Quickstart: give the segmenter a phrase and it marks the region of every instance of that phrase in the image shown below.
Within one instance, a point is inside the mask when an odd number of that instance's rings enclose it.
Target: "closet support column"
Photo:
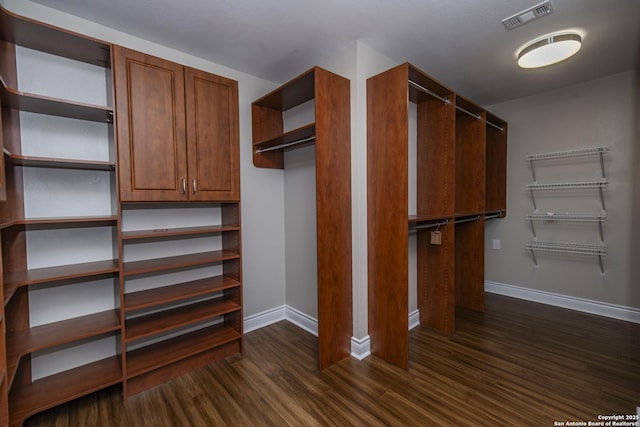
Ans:
[[[318,253],[323,252],[323,256],[318,257],[317,264],[318,284],[345,284],[341,286],[318,286],[319,340],[319,368],[323,369],[348,356],[351,352],[352,320],[352,273],[351,192],[350,121],[337,118],[350,117],[349,80],[331,73],[315,70],[316,134],[316,195],[317,217],[317,243]]]
[[[368,214],[368,268],[369,332],[371,340],[371,353],[392,364],[407,369],[408,363],[408,285],[408,241],[407,225],[408,217],[408,130],[407,125],[408,109],[407,94],[408,70],[406,65],[402,65],[367,80],[367,160],[368,188],[367,192]]]

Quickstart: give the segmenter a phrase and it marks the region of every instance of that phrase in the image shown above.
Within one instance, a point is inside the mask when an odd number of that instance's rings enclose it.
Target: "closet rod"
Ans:
[[[443,97],[428,89],[411,80],[408,81],[408,82],[410,86],[414,87],[420,91],[425,93],[435,98],[440,100],[446,104],[450,102],[448,98],[447,97]]]
[[[315,135],[310,137],[304,138],[292,142],[280,144],[275,146],[266,148],[264,149],[259,149],[261,148],[256,149],[256,153],[262,153],[276,150],[292,146],[306,142],[312,141],[316,139]]]
[[[443,226],[448,224],[450,222],[447,220],[442,221],[444,222],[438,222],[424,225],[420,225],[412,227],[409,228],[412,230],[426,229],[430,228]]]
[[[448,104],[449,100],[447,97],[443,97],[411,80],[408,80],[409,85],[435,98],[440,100],[446,104]],[[467,110],[462,108],[463,107],[456,106],[456,110],[457,109],[479,120],[481,119],[481,116],[473,113]],[[504,128],[489,121],[486,121],[486,125],[487,124],[501,131],[504,131]]]
[[[492,214],[494,215],[485,216],[485,220],[494,219],[496,218],[500,218],[500,214]]]
[[[457,105],[456,104],[456,109],[479,120],[481,119],[481,115],[469,111]]]
[[[496,129],[501,130],[499,131],[504,131],[504,128],[491,122],[487,120],[486,123],[486,124],[495,128]]]
[[[476,216],[472,218],[468,218],[459,220],[455,220],[454,223],[454,224],[458,224],[463,223],[475,221],[479,219],[480,217],[480,215],[476,215]]]

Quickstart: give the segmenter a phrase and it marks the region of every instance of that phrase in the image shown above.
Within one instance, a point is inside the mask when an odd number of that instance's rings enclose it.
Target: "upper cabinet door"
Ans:
[[[186,118],[189,186],[189,199],[201,201],[222,200],[240,200],[239,175],[238,86],[236,81],[201,71],[185,67]]]
[[[113,67],[115,86],[120,201],[172,201],[189,200],[186,153],[184,78],[183,66],[145,54],[114,46],[113,57]]]

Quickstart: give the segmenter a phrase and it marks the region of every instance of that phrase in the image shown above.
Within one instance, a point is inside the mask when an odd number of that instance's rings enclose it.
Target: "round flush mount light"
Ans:
[[[573,33],[563,33],[554,35],[547,36],[541,39],[537,39],[524,46],[519,52],[517,56],[517,62],[519,67],[524,68],[536,68],[548,66],[565,60],[576,54],[580,50],[582,43],[582,38],[579,34]]]

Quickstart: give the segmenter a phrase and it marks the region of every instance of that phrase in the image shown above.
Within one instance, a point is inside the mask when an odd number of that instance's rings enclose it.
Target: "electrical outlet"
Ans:
[[[493,249],[496,250],[500,250],[501,248],[501,241],[498,239],[493,239]]]

